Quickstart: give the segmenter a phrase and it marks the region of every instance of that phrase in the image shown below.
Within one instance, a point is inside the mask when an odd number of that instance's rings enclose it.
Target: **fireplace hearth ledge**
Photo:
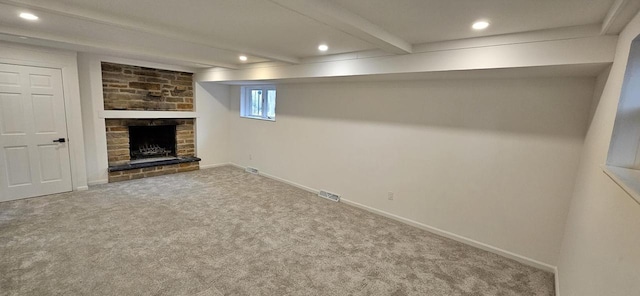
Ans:
[[[198,162],[202,160],[197,157],[179,157],[175,159],[157,161],[140,163],[134,164],[126,164],[122,165],[110,166],[108,169],[109,172],[113,172],[130,170],[144,168],[159,166],[171,165],[185,163]]]

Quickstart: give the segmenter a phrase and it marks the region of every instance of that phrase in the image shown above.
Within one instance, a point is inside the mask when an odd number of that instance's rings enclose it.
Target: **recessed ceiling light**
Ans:
[[[323,51],[327,51],[329,47],[325,44],[322,44],[318,46],[318,50]]]
[[[240,57],[239,55],[239,60],[243,61],[247,61],[248,57],[247,59],[247,56],[241,55]]]
[[[19,16],[24,19],[34,21],[39,19],[39,17],[33,14],[29,13],[23,13],[25,12],[21,13],[20,14]]]
[[[473,29],[476,30],[481,30],[485,29],[490,26],[489,22],[485,21],[476,21],[472,26]]]

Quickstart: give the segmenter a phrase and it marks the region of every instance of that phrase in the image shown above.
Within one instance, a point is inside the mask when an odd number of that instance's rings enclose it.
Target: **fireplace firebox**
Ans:
[[[177,157],[176,129],[176,125],[158,125],[156,126],[129,126],[130,159],[132,164],[142,162],[164,160],[169,159],[173,159]]]

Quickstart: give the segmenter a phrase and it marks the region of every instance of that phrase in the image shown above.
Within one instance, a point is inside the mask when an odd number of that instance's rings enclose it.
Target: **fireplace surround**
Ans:
[[[109,182],[128,180],[199,169],[199,158],[195,157],[195,138],[194,119],[106,119],[107,149],[109,168]]]

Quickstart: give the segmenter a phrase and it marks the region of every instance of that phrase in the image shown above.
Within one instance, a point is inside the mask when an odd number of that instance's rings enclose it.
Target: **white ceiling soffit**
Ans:
[[[289,84],[292,83],[338,83],[361,82],[394,81],[419,80],[429,80],[496,79],[555,77],[596,77],[611,64],[609,63],[595,63],[591,64],[569,65],[535,67],[490,69],[451,71],[388,74],[370,75],[359,75],[339,77],[296,78],[276,80],[246,81],[232,81],[222,82],[222,84],[235,85]],[[221,83],[219,82],[203,82],[206,83]]]
[[[249,68],[234,70],[215,69],[198,72],[197,80],[226,83],[237,81],[262,80],[275,80],[305,78],[319,78],[411,73],[501,69],[514,68],[568,66],[612,63],[617,42],[617,36],[593,36],[591,37],[577,38],[476,47],[470,47],[454,50],[430,51],[404,55],[383,56],[361,59],[353,59],[304,64]]]

